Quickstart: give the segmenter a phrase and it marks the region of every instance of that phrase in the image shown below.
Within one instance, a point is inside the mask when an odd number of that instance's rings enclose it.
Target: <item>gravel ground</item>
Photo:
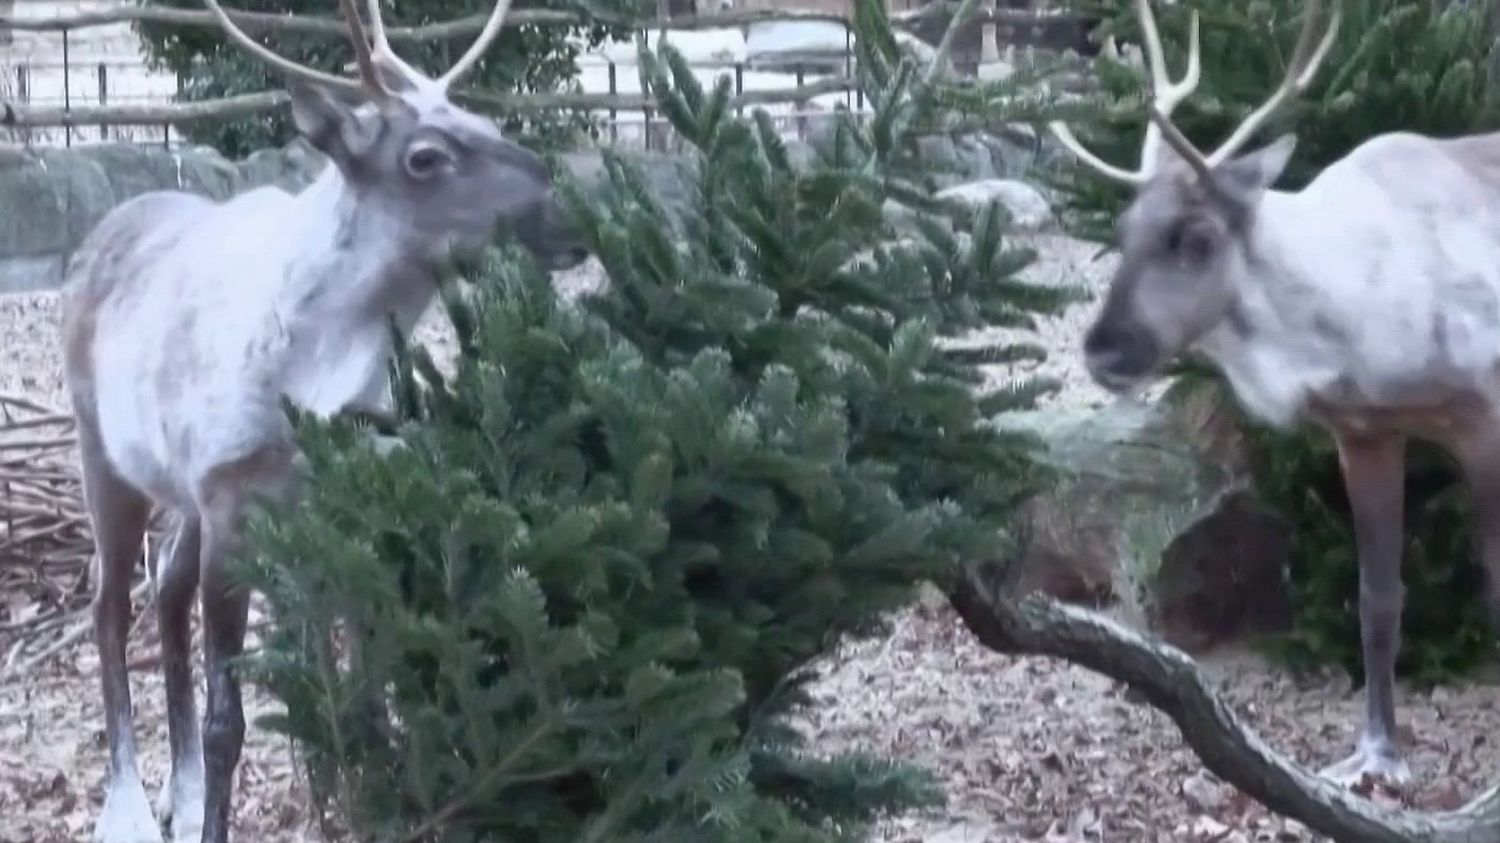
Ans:
[[[1169,719],[1131,698],[1116,683],[1058,661],[999,656],[979,647],[946,606],[918,606],[894,616],[888,637],[847,643],[818,665],[817,707],[803,725],[821,748],[866,750],[928,765],[945,784],[949,804],[931,814],[897,817],[881,825],[877,837],[886,843],[1008,843],[1012,841],[1226,841],[1319,839],[1220,786],[1204,772]],[[33,674],[0,686],[0,843],[70,843],[87,839],[101,802],[105,752],[95,649],[85,642],[64,651]],[[1337,676],[1293,678],[1247,653],[1223,653],[1204,665],[1231,705],[1275,747],[1307,764],[1322,765],[1346,752],[1359,719],[1360,698]],[[1397,698],[1416,783],[1398,801],[1426,809],[1453,807],[1478,792],[1500,759],[1489,736],[1500,732],[1500,713],[1493,685],[1467,681],[1427,694],[1403,693]],[[235,824],[239,840],[272,843],[320,840],[286,744],[252,726],[238,783]],[[0,296],[0,391],[20,393],[64,408],[57,354],[57,298],[45,295]],[[164,704],[152,622],[142,623],[131,639],[132,685],[144,777],[153,789],[167,770]],[[1027,370],[1060,378],[1067,388],[1049,401],[1094,405],[1105,400],[1078,365],[1077,340],[1095,304],[1083,304],[1039,326],[1040,342],[1054,352],[1050,361]],[[1037,236],[1038,276],[1068,281],[1100,277],[1106,264],[1089,261],[1093,247],[1052,236]],[[588,265],[558,280],[560,287],[576,289],[598,281],[597,267]],[[429,319],[418,332],[441,356],[448,343],[438,319]],[[247,695],[247,717],[273,710],[272,702],[253,691]],[[996,378],[1013,373],[997,366]]]

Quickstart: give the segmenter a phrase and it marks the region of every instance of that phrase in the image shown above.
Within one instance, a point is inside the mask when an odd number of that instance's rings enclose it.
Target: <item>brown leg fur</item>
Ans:
[[[105,806],[95,830],[95,839],[107,843],[155,843],[161,839],[139,776],[125,649],[130,616],[130,578],[142,548],[149,511],[149,501],[116,474],[107,460],[96,428],[86,414],[79,414],[78,433],[86,501],[96,541],[98,576],[93,606],[110,758]]]
[[[1345,487],[1353,513],[1360,576],[1359,597],[1367,717],[1353,756],[1323,772],[1332,780],[1349,784],[1369,773],[1397,784],[1408,780],[1410,773],[1396,745],[1394,686],[1394,669],[1400,641],[1400,622],[1404,593],[1401,577],[1404,501],[1404,473],[1405,437],[1396,435],[1361,435],[1344,432],[1336,435]]]

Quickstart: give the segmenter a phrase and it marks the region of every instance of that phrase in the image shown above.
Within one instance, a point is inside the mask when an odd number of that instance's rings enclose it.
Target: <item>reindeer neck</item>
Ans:
[[[1349,324],[1362,312],[1358,284],[1351,283],[1350,250],[1359,247],[1358,221],[1332,217],[1298,192],[1267,191],[1244,245],[1245,264],[1229,317],[1200,341],[1197,347],[1222,369],[1239,399],[1251,413],[1274,425],[1288,425],[1307,409],[1308,401],[1351,376],[1350,364],[1359,351],[1353,344],[1359,326]]]
[[[294,316],[319,321],[326,319],[383,321],[390,314],[409,326],[431,302],[435,289],[422,269],[421,246],[408,225],[387,208],[359,193],[333,165],[329,165],[294,201],[294,209],[286,218],[290,233],[280,304]]]

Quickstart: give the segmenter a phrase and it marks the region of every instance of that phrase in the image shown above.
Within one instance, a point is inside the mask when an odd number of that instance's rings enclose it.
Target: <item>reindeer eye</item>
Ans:
[[[430,178],[451,164],[453,159],[451,155],[443,148],[434,144],[422,143],[412,147],[407,153],[405,164],[408,173],[416,178],[423,179]]]

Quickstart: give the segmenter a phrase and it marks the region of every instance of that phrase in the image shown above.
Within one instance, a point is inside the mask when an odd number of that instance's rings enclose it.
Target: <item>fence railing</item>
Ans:
[[[148,71],[142,62],[117,59],[89,62],[12,60],[9,64],[0,59],[0,71],[7,75],[9,95],[5,100],[21,109],[43,112],[59,111],[73,118],[58,125],[42,123],[12,123],[0,126],[0,131],[11,136],[11,140],[28,145],[71,145],[75,143],[128,142],[174,144],[180,139],[174,124],[168,120],[155,124],[139,122],[118,123],[105,120],[92,125],[82,123],[90,108],[150,108],[171,101],[181,82],[173,75]]]
[[[19,143],[41,145],[129,141],[174,145],[179,139],[179,127],[195,121],[264,116],[285,105],[287,96],[279,90],[192,102],[173,101],[181,80],[147,72],[140,63],[121,60],[78,62],[72,46],[80,29],[137,22],[217,28],[217,21],[206,11],[131,5],[40,19],[0,15],[0,29],[28,31],[60,39],[60,61],[22,61],[0,70],[0,130]],[[791,9],[761,9],[628,22],[641,33],[741,29],[773,22],[827,23],[843,27],[842,49],[824,50],[815,59],[771,66],[759,61],[689,61],[706,85],[723,72],[733,74],[734,107],[764,106],[787,133],[805,136],[839,101],[856,113],[864,110],[863,98],[853,80],[855,61],[850,20],[840,15]],[[454,99],[478,110],[513,114],[560,108],[584,111],[596,119],[601,138],[656,147],[673,143],[652,99],[638,90],[635,66],[586,55],[581,61],[582,92],[505,94],[469,89],[454,92]],[[1075,13],[980,8],[967,24],[980,36],[1012,43],[1055,43],[1083,19]],[[230,15],[245,31],[313,34],[336,38],[348,37],[342,20],[231,11]],[[483,14],[441,23],[387,30],[393,44],[472,37],[484,24]],[[957,4],[938,2],[891,16],[894,25],[907,31],[927,29],[957,9]],[[517,10],[505,24],[577,25],[585,21],[574,13],[549,10]],[[979,62],[972,50],[955,50],[954,66],[971,68]]]

